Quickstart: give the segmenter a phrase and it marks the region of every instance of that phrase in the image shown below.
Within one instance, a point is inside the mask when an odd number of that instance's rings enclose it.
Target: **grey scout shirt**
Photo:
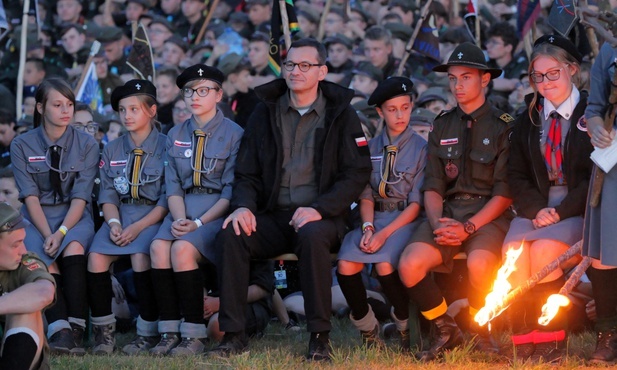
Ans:
[[[100,169],[101,186],[99,196],[99,204],[109,203],[120,207],[121,199],[131,198],[129,187],[118,187],[113,184],[115,179],[132,179],[133,159],[132,151],[137,148],[128,133],[109,143],[105,148],[99,165]],[[166,136],[154,128],[139,148],[145,151],[142,163],[142,173],[140,181],[145,184],[139,186],[139,197],[157,202],[158,206],[167,208],[167,201],[164,189],[164,163],[166,159]]]
[[[202,173],[201,180],[201,186],[221,191],[221,198],[231,199],[235,163],[243,131],[241,127],[232,121],[224,117],[222,112],[218,108],[215,117],[200,129],[205,132],[207,139],[205,143],[203,169],[212,168],[211,173]],[[168,132],[166,145],[168,161],[165,174],[166,196],[179,196],[184,197],[186,191],[193,187],[193,173],[192,164],[195,151],[194,146],[196,142],[193,138],[193,131],[199,129],[193,117],[183,123],[174,127]]]
[[[281,132],[283,147],[283,154],[282,175],[278,202],[278,206],[283,209],[309,205],[319,196],[314,163],[316,136],[318,130],[323,130],[325,126],[325,110],[326,102],[320,90],[317,98],[303,115],[290,105],[290,98],[288,93],[282,95],[277,104],[277,126]]]
[[[80,132],[69,126],[55,144],[45,134],[44,130],[41,126],[15,138],[11,145],[11,152],[16,183],[19,189],[19,196],[22,200],[29,196],[38,196],[41,205],[50,205],[59,204],[59,200],[55,198],[50,179],[50,166],[51,160],[49,150],[50,146],[57,145],[62,147],[60,163],[62,192],[65,194],[63,203],[69,203],[73,199],[82,199],[89,203],[91,202],[95,176],[97,175],[99,159],[99,147],[95,139],[86,133]]]

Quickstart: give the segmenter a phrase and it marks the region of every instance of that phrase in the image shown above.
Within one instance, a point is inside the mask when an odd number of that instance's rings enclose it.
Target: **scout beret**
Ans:
[[[18,211],[13,208],[7,203],[1,201],[0,206],[0,232],[6,232],[13,231],[19,229],[24,228],[30,224]]]
[[[323,42],[326,47],[326,48],[330,46],[328,45],[335,44],[341,44],[345,46],[349,50],[353,49],[353,43],[351,39],[350,39],[346,36],[343,34],[337,33],[333,35],[326,38]]]
[[[534,43],[534,48],[545,43],[551,44],[564,50],[574,58],[580,64],[583,58],[581,54],[577,49],[575,45],[568,39],[559,35],[554,34],[552,35],[545,35],[537,39]]]
[[[418,108],[411,112],[410,125],[428,126],[432,126],[434,120],[437,115],[431,111],[423,108]]]
[[[423,92],[420,95],[416,101],[416,104],[421,105],[434,100],[440,100],[447,104],[447,100],[445,92],[443,88],[438,86],[432,86],[427,89]]]
[[[222,85],[225,78],[224,74],[218,69],[214,67],[209,66],[202,64],[196,64],[186,69],[177,77],[176,81],[176,85],[181,89],[190,81],[195,80],[210,80],[215,82],[220,85]]]
[[[412,91],[413,83],[408,77],[395,76],[382,81],[377,87],[371,95],[368,100],[369,105],[381,106],[384,102],[395,97],[405,95],[412,96]]]
[[[383,74],[382,70],[374,66],[369,62],[360,62],[352,72],[354,74],[358,74],[366,76],[380,83],[383,79]]]
[[[468,42],[464,42],[455,48],[446,64],[442,64],[435,67],[432,70],[436,72],[447,72],[450,66],[460,66],[477,69],[490,73],[491,78],[496,78],[502,75],[502,70],[497,68],[489,68],[486,62],[485,56],[481,49],[474,44]]]
[[[111,105],[114,111],[118,111],[118,106],[120,100],[130,96],[139,95],[146,95],[150,96],[156,100],[156,88],[150,81],[146,80],[132,79],[134,80],[127,81],[123,86],[119,86],[114,89],[111,95],[110,99]]]
[[[235,70],[238,66],[242,62],[243,58],[242,56],[236,53],[230,53],[225,56],[218,61],[217,67],[226,77]]]
[[[112,26],[99,27],[97,34],[95,35],[95,39],[103,44],[120,40],[123,35],[123,31],[121,28]]]

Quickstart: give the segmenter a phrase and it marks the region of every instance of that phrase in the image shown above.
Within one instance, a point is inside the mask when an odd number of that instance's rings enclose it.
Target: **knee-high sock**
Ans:
[[[178,293],[180,300],[180,305],[185,322],[199,324],[204,324],[203,311],[203,275],[199,269],[194,270],[174,273]]]
[[[156,286],[155,293],[156,302],[159,310],[160,320],[167,321],[181,320],[178,297],[174,280],[174,274],[172,269],[151,269],[151,277],[154,286]]]
[[[64,280],[65,295],[67,307],[67,313],[69,318],[75,318],[80,320],[84,320],[84,326],[88,311],[87,293],[86,282],[87,281],[86,274],[87,269],[86,266],[87,261],[85,255],[74,255],[63,258],[62,265]]]
[[[68,320],[67,310],[66,303],[63,291],[63,277],[58,274],[51,274],[54,278],[56,285],[56,300],[55,304],[46,310],[45,313],[48,323],[52,323],[59,320]]]
[[[617,280],[617,269],[596,269],[590,266],[588,270],[588,275],[592,283],[592,288],[596,306],[596,312],[598,319],[613,317],[617,315],[617,291],[614,285]]]
[[[33,363],[37,350],[37,344],[34,338],[26,332],[19,332],[7,336],[3,346],[2,356],[0,358],[0,369],[23,370],[28,370]]]
[[[429,320],[432,320],[446,313],[447,307],[445,300],[438,286],[428,274],[423,279],[414,286],[407,289],[408,296],[417,304],[423,316]]]
[[[152,322],[158,320],[159,314],[158,308],[156,302],[154,290],[151,277],[151,270],[147,270],[142,272],[134,272],[133,277],[136,289],[136,291],[139,307],[139,311],[140,315],[143,320]]]
[[[563,275],[552,281],[536,285],[532,290],[533,298],[537,305],[535,318],[536,323],[542,312],[542,307],[547,301],[549,296],[553,294],[557,294],[562,286],[565,284],[565,276]],[[555,318],[546,326],[544,326],[537,324],[537,329],[544,331],[558,331],[567,329],[567,314],[564,312],[559,312]]]
[[[409,315],[409,298],[405,293],[405,288],[400,279],[397,271],[395,271],[390,274],[382,276],[378,275],[377,277],[384,293],[394,308],[394,315],[400,320],[406,320]]]
[[[366,292],[360,272],[352,275],[340,275],[337,269],[336,275],[342,292],[351,310],[352,315],[357,321],[365,317],[369,311],[369,307]]]
[[[113,297],[113,293],[110,273],[107,271],[97,273],[87,272],[88,292],[88,298],[92,317],[104,317],[112,314],[111,306]]]

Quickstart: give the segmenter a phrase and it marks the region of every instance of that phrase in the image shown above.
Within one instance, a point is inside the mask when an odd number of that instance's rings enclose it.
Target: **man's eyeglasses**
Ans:
[[[555,81],[559,79],[560,77],[560,71],[564,68],[559,68],[557,69],[551,70],[545,73],[533,72],[530,75],[531,80],[535,83],[542,83],[545,77],[549,81]]]
[[[98,123],[91,123],[86,125],[78,123],[75,123],[71,126],[75,129],[82,132],[86,131],[90,133],[95,133],[98,131],[99,125]]]
[[[283,64],[286,70],[289,71],[293,71],[296,65],[297,67],[298,65],[299,70],[303,72],[308,72],[311,67],[317,66],[321,66],[325,65],[320,63],[314,64],[306,62],[295,63],[290,61],[288,61]]]
[[[189,98],[193,96],[194,93],[198,93],[196,94],[201,97],[205,97],[209,94],[210,90],[220,91],[220,87],[201,87],[197,89],[194,89],[186,87],[182,89],[182,93],[185,98]]]
[[[188,108],[184,108],[175,107],[171,109],[174,114],[191,114],[191,112]]]

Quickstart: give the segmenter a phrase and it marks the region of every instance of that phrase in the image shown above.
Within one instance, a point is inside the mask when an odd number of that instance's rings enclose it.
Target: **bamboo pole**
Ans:
[[[324,7],[323,13],[321,17],[319,26],[318,31],[317,40],[321,42],[323,38],[325,30],[324,30],[326,18],[331,8],[333,0],[326,0],[326,3]]]
[[[284,0],[279,0],[279,4],[281,16],[281,22],[283,27],[283,31],[286,49],[288,51],[291,45],[291,40],[289,24],[289,18],[286,7],[286,1]]]
[[[209,10],[205,20],[195,40],[194,41],[194,45],[195,45],[199,44],[205,33],[206,29],[210,22],[213,16],[215,10],[220,0],[214,0]]]

